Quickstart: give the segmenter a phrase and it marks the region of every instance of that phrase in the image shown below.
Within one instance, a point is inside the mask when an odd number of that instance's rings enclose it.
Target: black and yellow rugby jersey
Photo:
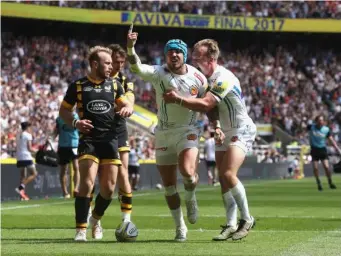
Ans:
[[[113,139],[117,138],[116,129],[117,122],[116,119],[117,114],[115,112],[115,105],[120,101],[126,100],[124,94],[123,86],[117,80],[110,78],[101,81],[97,81],[87,76],[73,82],[69,87],[63,100],[62,105],[71,110],[74,106],[76,104],[77,111],[79,115],[80,119],[86,119],[91,120],[94,127],[89,134],[83,134],[80,138],[89,141],[103,141],[109,139]]]
[[[129,95],[130,94],[134,95],[134,84],[127,79],[122,73],[123,72],[119,72],[114,76],[112,78],[117,80],[122,86],[124,90],[125,95]],[[116,119],[117,124],[116,129],[118,132],[123,131],[126,129],[126,120],[125,118],[118,115],[117,114]]]

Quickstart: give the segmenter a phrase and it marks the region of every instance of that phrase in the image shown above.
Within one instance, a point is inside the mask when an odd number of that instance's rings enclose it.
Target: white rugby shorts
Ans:
[[[256,135],[257,131],[256,125],[252,123],[253,124],[248,124],[244,125],[240,128],[236,129],[234,129],[224,132],[225,136],[225,139],[222,145],[215,145],[215,151],[226,151],[229,146],[237,146],[241,148],[245,153],[246,154],[251,151],[252,151],[252,145],[255,140]]]
[[[191,148],[198,148],[199,146],[200,132],[199,128],[195,127],[183,127],[179,128],[175,128],[164,130],[158,130],[156,127],[155,134],[156,163],[158,165],[174,165],[178,163],[178,156],[184,149]]]

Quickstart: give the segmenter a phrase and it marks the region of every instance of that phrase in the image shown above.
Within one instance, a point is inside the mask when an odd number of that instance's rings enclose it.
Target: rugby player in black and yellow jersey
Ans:
[[[78,151],[79,155],[80,183],[79,192],[75,200],[76,224],[76,232],[75,241],[86,241],[87,216],[90,205],[90,195],[98,172],[100,173],[99,178],[100,191],[95,200],[95,206],[90,219],[90,224],[92,227],[92,237],[96,239],[101,239],[103,235],[99,221],[110,204],[114,190],[117,177],[118,167],[121,163],[118,152],[116,128],[116,115],[127,117],[131,115],[133,110],[132,106],[123,94],[123,89],[119,82],[111,78],[112,66],[111,49],[99,46],[96,46],[90,49],[89,56],[89,63],[91,70],[89,75],[76,81],[69,86],[60,109],[60,117],[69,125],[78,129],[81,133]],[[72,111],[75,105],[79,114],[80,120],[73,119]]]
[[[119,197],[122,215],[122,221],[130,221],[130,219],[132,208],[132,191],[131,186],[129,182],[128,167],[129,153],[130,149],[128,139],[128,133],[126,123],[126,119],[123,117],[118,115],[115,117],[117,122],[116,130],[118,137],[118,148],[122,164],[119,168],[118,175]],[[135,98],[134,93],[134,84],[131,82],[123,75],[122,70],[124,67],[126,59],[126,53],[120,45],[116,44],[112,44],[107,47],[112,50],[112,54],[113,68],[111,75],[112,78],[120,82],[124,90],[124,94],[130,103],[134,105]]]

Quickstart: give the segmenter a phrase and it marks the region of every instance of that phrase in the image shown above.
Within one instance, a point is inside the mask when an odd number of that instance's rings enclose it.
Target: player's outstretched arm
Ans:
[[[172,90],[163,94],[164,101],[167,103],[174,103],[194,111],[203,112],[207,113],[209,111],[216,106],[218,102],[215,97],[210,93],[212,92],[207,92],[204,98],[190,98],[182,97],[179,95],[173,90]]]
[[[143,64],[142,64],[140,59],[138,55],[136,53],[134,47],[138,37],[138,33],[132,31],[133,29],[133,24],[132,24],[129,29],[127,36],[127,46],[128,62],[130,63],[132,72],[137,74],[141,76],[144,80],[149,81],[151,81],[155,79],[156,75],[156,71],[154,67],[149,65]]]

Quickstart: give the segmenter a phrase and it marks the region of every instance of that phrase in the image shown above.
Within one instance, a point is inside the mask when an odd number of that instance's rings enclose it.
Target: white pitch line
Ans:
[[[254,230],[254,229],[250,232],[255,233],[341,233],[341,230]],[[44,228],[28,229],[24,229],[26,228],[20,229],[16,228],[15,230],[28,231],[74,231],[74,228],[70,228],[66,229],[62,228],[48,228],[42,229]],[[138,229],[139,231],[144,232],[174,232],[174,229]],[[219,232],[222,230],[218,229],[198,229],[192,230],[190,229],[187,231],[192,232]],[[2,228],[2,230],[14,231],[13,230],[12,228]],[[105,228],[102,230],[107,231],[114,231],[117,229],[105,229]]]
[[[43,206],[48,205],[59,205],[69,203],[72,201],[65,201],[63,202],[54,202],[43,204],[39,204],[25,205],[9,207],[1,208],[1,211],[8,210],[20,209],[25,208],[34,208]]]
[[[73,200],[71,201],[57,202],[51,203],[37,204],[29,205],[25,205],[6,207],[1,207],[1,211],[7,210],[11,210],[27,208],[34,208],[44,206],[60,204],[65,204],[73,202]],[[261,181],[258,183],[256,183],[244,184],[245,187],[249,187],[263,185],[269,183],[275,183],[282,182],[282,180],[272,180],[268,181]],[[162,189],[161,191],[156,191],[152,193],[147,193],[135,194],[133,197],[147,196],[157,194],[164,193]],[[220,188],[218,187],[212,187],[200,188],[200,186],[197,190],[197,192],[215,190]],[[285,182],[289,182],[292,180],[289,180]],[[117,196],[113,198],[114,199],[118,198],[117,197]]]
[[[75,201],[71,200],[65,200],[67,201],[59,202],[55,202],[40,204],[25,205],[9,207],[1,208],[1,211],[8,210],[20,209],[25,208],[34,208],[43,206],[58,205],[72,203]],[[145,193],[141,194],[137,194],[133,196],[135,197],[144,196],[148,196],[152,194],[150,193]],[[117,199],[117,196],[113,198],[113,199]]]
[[[322,216],[321,217],[315,216],[264,216],[254,215],[255,218],[287,218],[304,219],[316,219],[320,218],[327,219],[341,219],[341,216],[330,216],[326,217]],[[224,215],[204,215],[206,214],[200,215],[199,213],[199,217],[205,217],[216,218],[220,218],[227,217]],[[161,214],[157,215],[153,215],[153,217],[171,217],[171,215],[169,214]]]

